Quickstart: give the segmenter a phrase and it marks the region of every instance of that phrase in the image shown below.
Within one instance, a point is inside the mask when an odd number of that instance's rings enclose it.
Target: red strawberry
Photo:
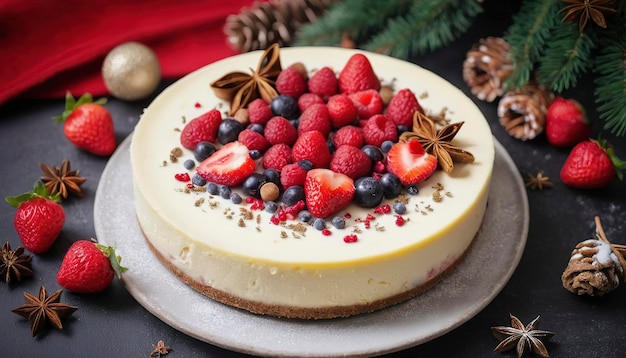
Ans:
[[[302,133],[292,148],[292,155],[293,163],[302,160],[310,160],[314,168],[326,168],[329,164],[331,155],[325,137],[318,131],[307,131],[309,132]]]
[[[245,145],[249,150],[258,150],[262,153],[266,151],[270,146],[270,144],[264,136],[257,132],[253,130],[249,129],[245,129],[240,132],[238,137],[238,141]]]
[[[288,120],[283,117],[279,116],[275,116],[267,122],[265,127],[264,132],[266,138],[272,145],[277,144],[283,143],[288,145],[292,145],[296,140],[298,136],[298,133],[296,129]]]
[[[374,72],[371,64],[365,55],[361,54],[354,54],[348,61],[338,76],[338,80],[339,88],[341,93],[352,93],[369,89],[373,89],[377,91],[380,89],[380,81]]]
[[[110,285],[115,275],[119,278],[126,269],[120,265],[121,259],[115,252],[113,248],[94,243],[86,240],[80,240],[73,243],[65,255],[57,275],[57,281],[59,285],[75,293],[84,293],[84,294],[101,292]]]
[[[576,100],[558,97],[549,105],[546,115],[545,131],[548,142],[557,147],[570,147],[589,138],[591,134],[591,128],[589,124],[583,108]]]
[[[271,146],[265,153],[262,160],[262,164],[265,169],[275,169],[280,170],[286,165],[292,163],[292,150],[287,144],[282,143]]]
[[[213,182],[221,185],[234,186],[241,183],[255,171],[255,163],[249,154],[249,149],[240,142],[236,141],[226,144],[209,157],[200,163],[197,168],[197,173],[208,182]]]
[[[64,123],[64,132],[69,141],[79,148],[96,155],[105,156],[111,155],[116,147],[116,143],[113,120],[109,112],[102,106],[106,101],[106,99],[101,99],[94,102],[92,96],[88,93],[83,94],[77,101],[68,91],[66,98],[66,102],[65,111],[59,116],[52,118],[58,123]]]
[[[396,142],[398,139],[398,135],[396,127],[394,123],[383,115],[375,115],[366,121],[363,127],[364,138],[366,143],[380,147],[384,141],[389,140]]]
[[[55,241],[64,226],[65,218],[65,211],[57,202],[59,195],[49,195],[42,181],[37,181],[31,191],[17,196],[7,197],[6,200],[10,205],[17,208],[14,218],[14,226],[25,248],[33,253],[40,254],[48,251]]]
[[[372,166],[372,161],[365,153],[358,148],[350,145],[342,145],[337,148],[331,159],[329,167],[335,172],[344,174],[355,180],[359,178],[367,175],[371,172]]]
[[[324,67],[316,72],[309,80],[307,85],[310,93],[318,94],[323,98],[327,98],[336,94],[338,90],[338,84],[337,79],[334,72],[328,67]]]
[[[312,130],[316,130],[322,133],[326,137],[330,132],[331,128],[331,124],[327,107],[323,104],[314,104],[308,108],[301,114],[297,131],[300,134]]]
[[[248,104],[248,116],[250,123],[255,124],[259,124],[264,125],[274,116],[269,105],[266,101],[261,98],[257,98]]]
[[[307,81],[301,74],[294,66],[290,66],[287,68],[282,70],[279,74],[276,80],[276,90],[281,94],[287,95],[296,99],[307,91]]]
[[[604,140],[599,139],[597,140],[586,140],[575,145],[566,160],[561,170],[560,175],[561,181],[565,184],[571,187],[583,189],[598,189],[606,186],[612,182],[616,176],[621,180],[622,176],[621,170],[626,169],[626,162],[620,160],[615,154],[612,147]]]
[[[280,177],[280,181],[282,185],[283,189],[296,185],[303,186],[306,176],[307,171],[298,164],[293,163],[284,166],[281,171]]]
[[[365,90],[350,94],[349,97],[353,102],[357,110],[357,114],[360,119],[368,119],[373,116],[377,114],[381,114],[383,109],[383,102],[379,92],[376,90]]]
[[[217,109],[213,109],[193,119],[186,124],[181,133],[180,140],[182,146],[188,149],[193,150],[199,142],[203,141],[212,142],[216,141],[219,126],[222,121],[221,113]]]
[[[297,102],[300,113],[304,112],[306,109],[314,104],[324,104],[324,99],[320,96],[316,94],[312,93],[305,93],[299,97]]]
[[[385,112],[385,116],[394,122],[398,126],[404,126],[410,129],[413,123],[413,116],[416,111],[424,112],[414,93],[409,89],[402,89],[392,97]]]
[[[363,132],[362,128],[354,126],[344,126],[335,132],[334,136],[332,137],[332,141],[336,148],[342,145],[350,145],[359,148],[364,145],[364,139]]]
[[[304,189],[307,208],[314,217],[323,218],[328,216],[350,205],[354,196],[354,183],[351,178],[343,174],[333,172],[331,169],[313,169],[308,172],[305,180]]]
[[[356,107],[351,99],[347,95],[343,94],[339,94],[329,98],[328,101],[327,106],[332,124],[334,128],[340,128],[346,125],[352,124],[356,120],[358,112]]]
[[[411,140],[403,143],[397,143],[391,148],[387,154],[387,170],[396,175],[405,186],[412,185],[429,178],[436,169],[438,164],[437,159],[432,155],[425,152],[418,140]]]

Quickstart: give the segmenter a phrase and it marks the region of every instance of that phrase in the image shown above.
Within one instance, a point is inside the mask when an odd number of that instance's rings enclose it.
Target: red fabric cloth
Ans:
[[[0,104],[16,97],[40,98],[63,97],[69,89],[76,97],[87,91],[97,96],[107,94],[101,74],[102,61],[108,52],[116,46],[129,41],[136,41],[146,45],[155,51],[161,65],[163,78],[177,78],[214,61],[235,54],[234,50],[229,47],[223,29],[226,15],[239,13],[242,7],[251,5],[252,0],[92,0],[0,0]]]

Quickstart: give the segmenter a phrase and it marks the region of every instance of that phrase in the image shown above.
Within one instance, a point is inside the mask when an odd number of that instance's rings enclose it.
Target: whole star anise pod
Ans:
[[[66,304],[60,303],[61,288],[48,297],[45,287],[41,286],[37,297],[31,294],[24,292],[25,304],[11,311],[28,319],[31,327],[32,336],[35,336],[45,329],[50,324],[61,331],[63,329],[62,320],[72,314],[78,308]]]
[[[43,172],[41,179],[50,195],[58,194],[65,199],[71,194],[81,197],[82,195],[82,191],[80,187],[87,179],[79,176],[79,170],[71,170],[70,163],[66,158],[59,167],[52,167],[44,163],[40,163],[40,167]]]
[[[250,74],[238,71],[228,73],[212,83],[211,87],[218,98],[225,100],[230,102],[230,115],[234,115],[239,109],[244,108],[252,101],[258,98],[262,98],[268,103],[277,96],[277,92],[275,88],[275,81],[282,69],[280,61],[279,48],[279,44],[274,44],[265,50],[258,63],[257,69]]]
[[[11,283],[12,280],[21,281],[22,277],[31,277],[33,272],[31,268],[32,256],[24,254],[24,247],[19,247],[13,251],[11,249],[10,242],[5,242],[0,252],[0,276],[4,276],[6,283]]]
[[[525,327],[517,317],[510,314],[511,322],[511,327],[502,326],[492,327],[492,331],[495,337],[502,341],[496,347],[493,351],[501,352],[516,348],[518,358],[531,351],[542,357],[549,357],[547,349],[541,339],[549,339],[554,336],[554,333],[538,329],[540,316],[538,316]]]
[[[435,122],[419,111],[414,112],[412,132],[404,132],[400,137],[400,142],[406,142],[410,140],[418,140],[426,152],[436,157],[441,167],[446,173],[450,173],[454,168],[454,162],[473,163],[475,158],[471,153],[460,148],[452,144],[451,142],[459,131],[464,122],[458,122],[446,125],[442,129],[437,130]]]
[[[532,190],[543,190],[544,188],[548,188],[554,186],[549,177],[544,176],[542,172],[538,172],[535,176],[530,173],[527,174],[528,178],[525,185]]]
[[[157,344],[152,344],[153,350],[150,354],[150,357],[154,357],[158,358],[162,356],[167,355],[172,348],[170,346],[166,346],[162,340],[159,340]]]
[[[603,12],[614,12],[618,11],[613,6],[615,2],[612,0],[562,0],[562,1],[571,5],[564,6],[561,11],[566,13],[563,19],[563,22],[576,20],[578,17],[579,25],[579,32],[583,31],[589,19],[590,19],[599,26],[603,28],[607,28],[606,20]]]

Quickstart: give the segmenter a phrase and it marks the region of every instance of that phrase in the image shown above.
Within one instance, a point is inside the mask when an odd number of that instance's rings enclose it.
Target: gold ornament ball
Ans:
[[[105,58],[102,67],[102,73],[105,85],[110,94],[120,99],[130,101],[142,99],[153,93],[159,84],[161,79],[161,68],[157,56],[151,49],[144,45],[136,42],[129,42],[120,45],[111,50]]]

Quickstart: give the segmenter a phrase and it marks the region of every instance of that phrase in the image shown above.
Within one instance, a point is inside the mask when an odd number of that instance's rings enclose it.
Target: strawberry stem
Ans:
[[[21,203],[28,201],[36,197],[42,197],[42,198],[56,202],[58,202],[60,198],[60,193],[53,194],[49,194],[42,180],[38,180],[33,184],[33,189],[25,193],[14,196],[9,196],[5,198],[6,202],[13,207],[17,208]]]
[[[71,93],[68,91],[65,98],[65,109],[61,115],[53,117],[53,120],[57,123],[64,123],[74,110],[82,105],[86,104],[91,103],[102,105],[106,104],[107,98],[101,98],[95,101],[93,100],[93,96],[89,93],[85,93],[77,100],[73,97]]]
[[[610,159],[616,172],[617,177],[622,181],[623,177],[622,170],[626,169],[626,162],[617,157],[612,146],[608,141],[604,139],[598,138],[595,142],[602,147]]]
[[[126,267],[121,266],[121,257],[116,255],[115,250],[113,247],[97,244],[95,245],[102,251],[104,255],[108,257],[112,267],[115,272],[118,279],[122,279],[121,278],[122,273],[128,270]]]

